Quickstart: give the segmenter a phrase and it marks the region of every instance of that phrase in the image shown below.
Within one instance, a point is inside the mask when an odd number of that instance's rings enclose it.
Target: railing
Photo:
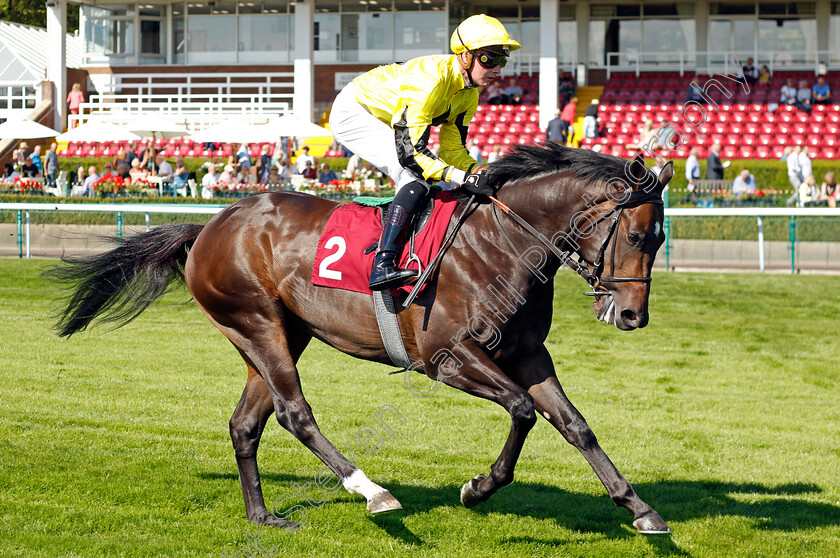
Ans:
[[[607,52],[606,67],[608,79],[615,71],[634,71],[638,77],[642,71],[677,71],[681,75],[688,71],[712,75],[722,73],[732,74],[739,73],[748,58],[753,58],[756,69],[766,65],[772,74],[777,71],[802,70],[813,71],[815,75],[827,69],[833,59],[831,51],[734,51],[658,52],[636,51],[638,52]]]
[[[217,74],[209,73],[176,74],[172,73],[142,74],[110,74],[105,82],[97,74],[91,77],[100,93],[92,95],[89,100],[81,105],[79,115],[69,115],[70,127],[85,121],[93,115],[106,118],[113,114],[135,116],[145,113],[152,112],[188,122],[205,119],[215,114],[283,115],[288,112],[293,98],[294,87],[293,72],[260,74],[254,73]]]
[[[707,209],[685,208],[666,208],[663,228],[666,237],[661,256],[665,262],[666,269],[671,269],[672,243],[671,233],[672,219],[683,217],[756,217],[758,247],[757,251],[758,271],[765,272],[765,245],[763,219],[769,217],[783,217],[789,219],[789,237],[790,267],[791,273],[797,272],[797,218],[827,217],[840,218],[840,208],[719,208]],[[146,214],[146,228],[151,228],[151,214],[194,214],[213,215],[224,209],[228,205],[152,204],[107,204],[85,203],[75,204],[1,203],[0,210],[17,211],[17,243],[20,257],[31,258],[30,211],[114,212],[117,236],[122,236],[123,213]],[[836,266],[840,270],[840,259]]]

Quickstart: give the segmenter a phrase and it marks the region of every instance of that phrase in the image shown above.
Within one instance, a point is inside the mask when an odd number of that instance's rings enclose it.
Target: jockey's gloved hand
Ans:
[[[481,169],[467,175],[463,183],[460,187],[470,193],[476,195],[490,196],[495,195],[496,191],[490,183],[488,174]]]

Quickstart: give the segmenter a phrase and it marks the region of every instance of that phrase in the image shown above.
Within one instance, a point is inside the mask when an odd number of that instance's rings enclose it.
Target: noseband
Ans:
[[[542,234],[507,206],[492,196],[490,198],[494,203],[493,214],[499,230],[513,251],[522,260],[522,255],[516,248],[503,228],[497,212],[498,207],[550,250],[561,261],[561,265],[566,265],[587,281],[592,290],[581,294],[598,297],[609,295],[610,291],[602,284],[607,283],[638,282],[648,283],[652,282],[652,277],[616,277],[614,268],[615,254],[617,243],[617,232],[624,208],[637,207],[647,203],[659,205],[665,205],[660,197],[652,195],[646,195],[643,199],[633,200],[632,196],[627,202],[613,206],[610,210],[600,216],[589,228],[593,228],[612,216],[608,232],[601,245],[595,262],[589,262],[579,253],[579,260],[572,259],[572,252],[562,251]],[[604,256],[611,243],[610,274],[604,277],[600,276],[604,267]]]

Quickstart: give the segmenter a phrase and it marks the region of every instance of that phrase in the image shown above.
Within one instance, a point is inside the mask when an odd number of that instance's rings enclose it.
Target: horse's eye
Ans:
[[[631,243],[636,244],[641,240],[641,235],[637,233],[628,233],[628,238]]]

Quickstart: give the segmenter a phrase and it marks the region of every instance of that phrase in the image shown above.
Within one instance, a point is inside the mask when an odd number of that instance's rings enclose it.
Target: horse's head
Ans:
[[[656,253],[665,239],[663,227],[664,215],[662,200],[663,189],[673,176],[673,165],[669,161],[656,176],[645,166],[644,159],[640,156],[627,164],[626,176],[612,179],[604,185],[606,200],[590,209],[591,234],[582,234],[579,239],[579,252],[585,261],[590,262],[589,269],[593,276],[594,311],[598,319],[624,330],[631,330],[644,327],[648,324],[648,300],[650,289],[650,275]]]

